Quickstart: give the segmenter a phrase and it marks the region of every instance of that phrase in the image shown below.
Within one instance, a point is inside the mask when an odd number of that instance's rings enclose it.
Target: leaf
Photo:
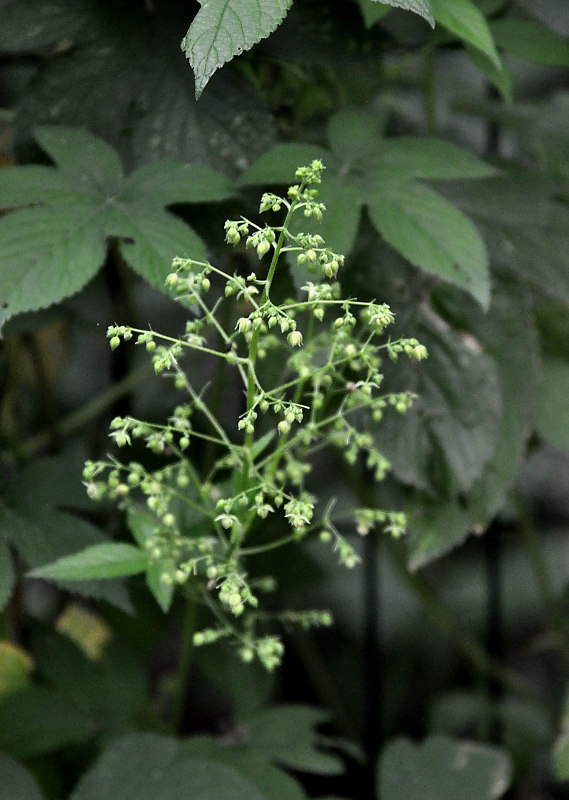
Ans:
[[[84,126],[114,146],[129,168],[151,161],[172,159],[205,164],[235,175],[272,144],[274,135],[273,121],[250,81],[230,66],[212,80],[197,104],[186,60],[179,47],[180,38],[188,23],[188,3],[172,2],[124,4],[105,0],[55,0],[50,6],[53,24],[65,31],[60,38],[67,39],[79,27],[81,35],[74,39],[72,48],[62,48],[39,63],[39,70],[20,98],[17,116],[19,144],[28,137],[32,126],[39,123]],[[44,0],[18,4],[23,27],[36,28],[33,9]],[[2,25],[0,45],[5,31]]]
[[[361,14],[366,28],[370,28],[377,22],[383,18],[390,10],[390,8],[377,0],[355,0],[360,9]]]
[[[292,0],[208,0],[204,2],[200,0],[201,7],[182,42],[181,46],[194,71],[196,99],[200,96],[214,72],[235,56],[247,50],[274,31],[285,17],[292,4]]]
[[[320,157],[326,166],[319,199],[326,204],[327,211],[318,230],[332,250],[348,255],[355,243],[362,207],[367,206],[371,220],[385,239],[417,267],[458,285],[473,295],[484,307],[488,306],[490,289],[487,252],[483,240],[469,219],[430,188],[419,183],[418,179],[454,179],[466,176],[479,179],[495,173],[494,169],[454,145],[416,137],[382,138],[385,121],[382,116],[355,110],[348,110],[336,113],[329,121],[329,138],[332,151],[301,145],[278,145],[264,155],[241,176],[239,184],[290,183],[297,165]]]
[[[419,184],[409,182],[405,184],[385,183],[376,185],[374,194],[369,194],[367,202],[370,218],[386,241],[412,263],[437,276],[461,286],[479,301],[483,308],[487,308],[490,298],[490,292],[488,256],[483,241],[471,221],[457,209],[430,189]]]
[[[430,0],[373,0],[373,2],[378,2],[413,12],[423,17],[428,22],[430,26],[434,28],[435,24],[432,7]]]
[[[511,104],[513,101],[513,83],[512,72],[507,62],[502,61],[501,69],[498,69],[493,61],[483,53],[467,43],[465,48],[471,60],[483,73],[488,79],[501,93],[506,103]]]
[[[27,0],[26,4],[15,0],[0,0],[0,15],[2,19],[0,30],[0,49],[6,52],[34,52],[50,48],[61,40],[75,39],[84,29],[84,16],[81,12],[88,5],[88,0],[77,0],[74,14],[72,6],[65,0]]]
[[[0,752],[0,773],[2,777],[0,784],[0,800],[38,800],[43,800],[43,796],[33,776],[17,762],[9,756]]]
[[[402,738],[389,744],[384,751],[378,764],[379,792],[383,800],[439,800],[446,797],[455,800],[497,800],[507,791],[511,780],[511,766],[508,756],[498,748],[476,743],[455,741],[445,736],[433,736],[418,745]]]
[[[533,429],[539,367],[538,339],[528,296],[518,281],[495,274],[492,304],[487,314],[465,302],[465,297],[450,286],[439,288],[434,297],[436,304],[463,334],[474,336],[494,362],[499,380],[502,399],[502,412],[492,457],[467,494],[447,500],[414,494],[407,509],[410,519],[408,540],[410,569],[422,567],[462,543],[473,530],[481,531],[504,506],[525,454],[527,441]]]
[[[116,740],[106,749],[93,766],[82,778],[69,800],[115,800],[119,797],[123,800],[186,800],[190,797],[202,800],[217,800],[228,796],[235,800],[269,800],[269,796],[261,792],[235,770],[222,763],[209,760],[180,758],[181,748],[177,740],[149,733],[133,733]]]
[[[420,397],[398,425],[384,425],[380,431],[378,443],[392,464],[393,472],[404,483],[439,497],[448,497],[468,491],[480,476],[493,455],[502,414],[502,401],[499,381],[494,363],[484,354],[476,341],[464,337],[427,311],[414,325],[416,337],[427,347],[430,356],[420,369],[399,359],[393,375],[388,374],[390,391],[411,391]]]
[[[488,57],[498,69],[503,68],[489,27],[484,16],[471,0],[431,0],[435,20],[461,39],[470,44]]]
[[[538,22],[528,20],[505,17],[491,23],[491,30],[496,44],[508,52],[531,63],[548,66],[569,67],[569,42],[555,31]]]
[[[46,502],[41,502],[41,492],[51,489],[55,493],[54,502],[57,503],[57,489],[51,485],[50,475],[32,464],[12,485],[6,499],[13,507],[0,504],[0,528],[16,548],[29,567],[39,567],[74,552],[79,548],[106,541],[105,536],[91,524],[69,513],[62,513]],[[57,581],[59,586],[84,596],[105,600],[128,613],[132,613],[132,606],[124,586],[117,579],[104,582],[90,581],[68,584],[64,581]],[[30,502],[34,484],[38,486],[38,503]],[[45,459],[35,465],[44,468],[56,459]],[[25,480],[31,472],[36,483]]]
[[[12,560],[12,555],[8,543],[4,537],[3,533],[0,533],[0,611],[4,610],[10,599],[15,581],[15,575]]]
[[[147,554],[132,545],[120,543],[105,543],[90,547],[78,553],[64,557],[51,564],[33,570],[29,573],[31,577],[60,580],[77,580],[100,579],[133,575],[145,571],[148,561]]]
[[[569,395],[569,364],[565,359],[548,356],[543,359],[542,368],[542,379],[536,411],[536,419],[537,431],[544,440],[554,447],[569,451],[569,408],[567,402]]]
[[[111,147],[84,130],[56,127],[37,129],[37,139],[57,164],[56,168],[13,167],[0,172],[0,203],[6,208],[25,205],[34,205],[0,217],[0,235],[4,244],[0,256],[0,293],[3,299],[0,323],[19,312],[41,308],[60,301],[82,289],[104,262],[109,238],[118,239],[120,252],[131,267],[156,287],[162,289],[174,255],[191,256],[201,261],[207,255],[202,241],[187,224],[162,209],[162,205],[183,202],[185,190],[190,201],[222,198],[231,195],[231,190],[225,178],[207,167],[168,162],[163,166],[158,162],[124,179],[119,157]],[[17,183],[21,169],[22,181]]]
[[[93,720],[89,716],[70,706],[68,699],[62,695],[44,687],[29,687],[0,700],[0,748],[20,757],[31,757],[86,740],[93,734]]]
[[[292,769],[326,775],[340,774],[344,769],[342,761],[336,756],[318,750],[319,737],[314,728],[328,719],[327,713],[313,707],[290,704],[267,709],[245,721],[249,734],[249,746],[256,756],[276,762]]]

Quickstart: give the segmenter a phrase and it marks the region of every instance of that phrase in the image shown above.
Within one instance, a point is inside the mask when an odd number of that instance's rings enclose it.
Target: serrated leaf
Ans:
[[[292,4],[292,0],[209,0],[202,2],[201,7],[182,42],[181,46],[194,71],[196,99],[200,96],[212,75],[222,66],[235,56],[249,49],[255,44],[272,33],[284,19]]]
[[[371,219],[385,240],[416,266],[463,288],[475,297],[485,309],[490,300],[490,289],[488,257],[483,240],[470,220],[457,209],[429,188],[416,183],[405,184],[379,183],[375,188],[374,194],[368,197],[367,203]]]
[[[38,786],[33,776],[16,761],[4,753],[0,753],[0,773],[2,776],[0,783],[0,800],[39,800],[43,800],[43,795]]]
[[[569,42],[555,31],[540,23],[528,20],[504,17],[491,23],[491,30],[496,44],[508,52],[531,63],[547,66],[569,67]]]
[[[383,169],[389,171],[389,175],[397,175],[401,181],[411,178],[430,180],[485,178],[496,176],[500,172],[494,167],[473,156],[470,152],[454,144],[438,139],[405,136],[385,140],[381,152],[381,164]]]
[[[127,177],[121,192],[122,199],[135,200],[141,196],[151,196],[156,203],[165,207],[176,203],[209,202],[228,199],[233,191],[229,181],[226,176],[202,164],[184,164],[177,161],[162,161],[150,163],[140,167]]]
[[[167,162],[164,166],[156,163],[125,180],[117,153],[108,145],[86,131],[61,127],[37,129],[38,140],[57,163],[57,168],[22,168],[22,184],[17,184],[18,168],[1,171],[8,173],[6,179],[0,173],[0,203],[9,208],[14,205],[42,203],[41,205],[14,211],[0,218],[0,236],[4,244],[0,256],[0,293],[4,302],[0,311],[0,323],[19,312],[41,308],[57,302],[81,290],[104,262],[109,238],[118,239],[120,252],[129,265],[157,288],[162,289],[173,257],[177,255],[205,260],[206,252],[202,241],[188,225],[161,208],[164,203],[182,202],[185,188],[191,202],[200,199],[219,199],[232,193],[224,177],[205,167]]]
[[[68,17],[86,34],[74,40],[74,46],[55,53],[41,62],[33,82],[21,96],[17,116],[20,142],[29,136],[31,127],[39,123],[82,125],[113,145],[129,167],[164,158],[203,163],[235,175],[266,149],[274,140],[274,128],[271,117],[250,81],[230,66],[212,80],[198,103],[186,60],[179,47],[180,38],[188,23],[188,6],[183,3],[102,3],[91,0],[57,0],[50,6],[55,19],[61,15],[63,28]],[[23,24],[32,28],[34,21],[32,12]],[[31,0],[30,4],[16,4],[24,8],[45,0]]]
[[[433,11],[429,0],[373,0],[373,2],[378,2],[413,12],[424,18],[428,22],[431,27],[435,27],[435,19],[433,15]]]
[[[116,151],[108,144],[87,130],[62,126],[39,126],[34,129],[34,138],[55,163],[61,175],[68,178],[81,190],[101,189],[112,194],[117,191],[124,177],[122,163]]]
[[[416,266],[460,286],[474,296],[484,308],[488,306],[490,292],[488,260],[484,241],[470,220],[431,189],[417,182],[414,178],[455,179],[464,176],[480,179],[494,173],[494,169],[454,145],[416,138],[382,139],[384,117],[364,112],[346,110],[334,115],[329,122],[329,136],[333,152],[303,145],[278,145],[265,154],[242,175],[240,184],[275,183],[291,183],[297,165],[321,157],[326,167],[319,197],[328,207],[318,231],[334,251],[348,255],[355,242],[362,207],[367,206],[371,220],[385,239]],[[294,282],[299,284],[298,271],[293,267]]]
[[[268,796],[261,792],[235,770],[220,762],[180,758],[181,748],[177,741],[168,737],[145,733],[135,733],[114,741],[102,754],[91,769],[84,775],[71,795],[70,800],[115,800],[119,797],[123,800],[185,800],[189,797],[209,800],[230,797],[234,800],[269,800]]]
[[[48,579],[77,581],[92,579],[96,580],[115,577],[122,577],[137,574],[146,570],[148,559],[147,554],[132,545],[120,543],[106,543],[93,546],[75,554],[61,558],[53,563],[33,570],[28,574],[32,577]]]
[[[441,24],[451,32],[483,53],[500,69],[502,65],[489,27],[484,16],[471,0],[430,0],[436,22]]]
[[[445,736],[432,736],[417,746],[408,740],[400,739],[389,744],[384,751],[378,764],[379,792],[382,800],[439,800],[446,797],[455,800],[496,800],[504,794],[510,785],[512,771],[509,758],[503,750],[480,743],[455,741]]]
[[[437,303],[460,330],[475,337],[496,366],[502,397],[502,413],[493,455],[480,476],[459,503],[457,499],[430,498],[419,494],[413,496],[407,509],[410,518],[408,544],[410,569],[420,568],[461,544],[473,530],[483,530],[504,505],[525,453],[527,441],[533,429],[539,367],[538,339],[526,290],[517,282],[495,274],[492,305],[486,314],[466,302],[462,295],[451,287],[441,288],[435,295]]]
[[[441,320],[429,314],[415,324],[415,335],[428,349],[429,359],[418,369],[400,359],[390,379],[390,390],[412,391],[420,397],[398,425],[384,425],[379,435],[378,444],[392,463],[393,472],[405,483],[431,494],[448,497],[468,491],[480,476],[493,454],[502,413],[501,389],[495,365],[483,352],[476,341],[465,340]]]

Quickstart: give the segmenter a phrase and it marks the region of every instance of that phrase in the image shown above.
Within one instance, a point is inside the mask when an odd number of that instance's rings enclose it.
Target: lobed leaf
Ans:
[[[285,17],[292,4],[292,0],[208,0],[204,2],[200,0],[201,6],[182,42],[182,48],[194,71],[196,99],[200,96],[211,77],[218,69],[235,56],[247,50],[274,31]]]

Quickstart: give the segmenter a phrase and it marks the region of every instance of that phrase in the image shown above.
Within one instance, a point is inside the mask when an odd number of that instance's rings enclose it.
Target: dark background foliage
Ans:
[[[477,0],[490,46],[460,4],[457,22],[444,24],[448,0],[433,2],[436,28],[404,8],[425,8],[419,0],[393,8],[366,0],[296,0],[275,31],[216,72],[196,101],[193,73],[179,45],[201,5],[187,0],[0,0],[0,323],[0,425],[2,488],[0,503],[0,700],[1,800],[140,798],[217,797],[266,798],[412,796],[403,765],[415,765],[423,797],[491,798],[506,792],[510,758],[513,798],[564,798],[569,775],[564,706],[569,659],[567,538],[569,513],[569,172],[569,8],[564,0]],[[392,475],[376,490],[364,468],[324,459],[316,464],[313,479],[341,502],[375,503],[406,509],[412,523],[405,542],[352,538],[364,556],[364,567],[348,574],[317,547],[306,545],[259,565],[279,578],[279,603],[332,608],[337,625],[326,633],[283,633],[288,649],[283,669],[271,676],[217,646],[195,652],[189,672],[180,641],[185,606],[177,600],[166,617],[137,578],[50,584],[26,577],[26,572],[93,543],[129,538],[119,513],[90,503],[81,486],[81,464],[108,451],[107,424],[116,413],[161,419],[172,410],[172,393],[151,375],[143,356],[108,351],[105,328],[116,321],[177,333],[185,318],[161,290],[172,256],[203,254],[228,269],[250,269],[247,252],[229,253],[221,238],[225,218],[255,213],[259,187],[287,184],[295,167],[317,154],[326,162],[327,241],[348,256],[341,280],[346,293],[391,303],[399,329],[425,343],[431,356],[420,369],[385,371],[394,388],[416,390],[421,400],[406,420],[378,428],[378,443],[393,463]],[[462,754],[472,770],[460,785],[428,782]],[[300,280],[292,267],[282,286],[291,293]],[[421,746],[389,741],[403,735],[426,741]],[[464,750],[464,739],[501,749]],[[228,386],[226,404],[239,404],[236,387]],[[384,751],[379,780],[374,765]],[[121,788],[108,778],[122,772]]]

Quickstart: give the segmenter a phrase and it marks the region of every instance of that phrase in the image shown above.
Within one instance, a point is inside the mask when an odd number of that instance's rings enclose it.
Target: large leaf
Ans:
[[[68,700],[63,694],[54,692],[45,687],[29,687],[0,700],[0,747],[16,756],[28,757],[37,755],[88,739],[93,734],[95,721],[88,715],[70,705]]]
[[[191,797],[201,800],[217,800],[228,796],[236,800],[269,800],[269,796],[259,790],[235,770],[223,763],[203,760],[180,758],[180,746],[177,740],[153,734],[138,733],[128,735],[112,743],[89,771],[85,774],[72,794],[70,800],[115,800],[119,797],[123,800],[186,800]]]
[[[111,147],[84,130],[55,127],[37,129],[37,139],[58,167],[10,167],[0,172],[0,204],[5,208],[33,206],[9,213],[0,219],[0,236],[4,244],[0,256],[0,293],[3,299],[0,323],[19,312],[38,309],[59,301],[81,289],[105,261],[108,238],[119,239],[122,256],[136,271],[158,288],[162,288],[174,255],[186,255],[201,259],[205,257],[205,246],[189,226],[162,209],[162,205],[183,201],[186,190],[188,200],[219,200],[232,193],[224,177],[203,166],[165,163],[163,173],[159,163],[137,171],[125,180],[119,157]]]
[[[80,508],[85,504],[86,496],[80,482],[80,466],[67,458],[44,458],[33,461],[16,476],[6,487],[4,503],[0,505],[0,528],[30,569],[37,568],[84,548],[108,541],[105,535],[93,525],[69,511],[61,511],[61,506],[67,509]],[[117,579],[105,581],[56,582],[62,587],[84,596],[105,600],[128,612],[133,610],[123,584]]]
[[[454,145],[439,141],[410,137],[383,139],[384,118],[358,111],[342,111],[333,116],[329,124],[330,151],[302,145],[279,145],[265,154],[241,176],[240,183],[291,182],[292,162],[302,157],[307,161],[315,157],[321,157],[327,167],[321,188],[321,199],[328,209],[318,230],[334,251],[348,254],[355,243],[362,207],[367,206],[372,221],[384,238],[416,266],[467,290],[486,308],[489,301],[488,259],[484,243],[469,219],[435,192],[417,180],[426,179],[483,178],[495,173],[494,169]]]
[[[569,42],[555,31],[537,22],[528,20],[504,17],[492,23],[491,28],[494,39],[497,45],[512,54],[532,63],[549,66],[569,67]]]
[[[81,581],[92,579],[96,580],[117,577],[122,577],[137,574],[146,570],[148,559],[146,554],[132,545],[121,543],[106,543],[92,546],[75,554],[64,557],[52,563],[31,571],[29,576],[55,580]]]
[[[373,0],[373,2],[378,2],[395,7],[401,8],[415,13],[421,16],[434,28],[435,23],[430,0]]]
[[[502,413],[502,401],[498,375],[493,361],[483,353],[477,343],[464,338],[431,312],[415,323],[415,334],[428,349],[429,359],[418,369],[400,360],[389,381],[389,390],[412,391],[420,397],[398,425],[385,424],[380,430],[380,445],[391,462],[394,472],[404,483],[437,496],[448,497],[468,491],[480,476],[493,454]]]
[[[511,765],[508,757],[501,749],[477,743],[454,741],[446,736],[433,736],[418,746],[404,739],[391,742],[384,751],[378,764],[379,794],[383,800],[439,800],[446,797],[455,800],[498,800],[508,788],[511,780]]]
[[[497,68],[501,70],[501,62],[489,27],[483,14],[471,0],[430,0],[436,22],[442,25],[462,40],[470,44],[489,58]]]
[[[255,44],[272,33],[283,20],[292,4],[292,0],[209,0],[205,2],[201,1],[201,7],[182,42],[182,48],[194,69],[196,99],[200,96],[208,81],[216,71],[235,56],[249,49]]]
[[[526,169],[525,174],[515,173],[488,181],[484,180],[445,184],[439,188],[444,195],[472,217],[483,235],[493,263],[498,266],[510,268],[532,285],[551,296],[569,301],[569,273],[567,269],[567,254],[569,247],[569,211],[552,196],[553,188],[549,189],[536,175],[528,174]]]
[[[162,0],[158,3],[118,3],[108,0],[56,0],[50,7],[53,25],[81,31],[72,48],[64,49],[40,63],[38,74],[19,101],[17,122],[21,138],[28,135],[31,126],[39,123],[83,125],[112,144],[120,153],[128,167],[165,158],[202,163],[234,174],[245,167],[270,145],[274,136],[272,120],[249,81],[230,66],[212,80],[197,104],[186,59],[179,48],[181,35],[188,25],[188,5],[178,0]],[[29,3],[14,3],[13,14],[20,14],[22,27],[34,28],[33,6],[48,4],[41,0]],[[74,18],[73,28],[67,23],[70,17]],[[63,33],[63,40],[73,34]],[[19,45],[26,50],[26,41]]]
[[[38,800],[43,800],[43,796],[33,776],[12,758],[0,752],[0,773],[2,776],[0,783],[0,800]]]
[[[416,494],[409,500],[410,531],[408,539],[410,566],[415,569],[422,566],[462,543],[472,530],[482,531],[504,505],[524,455],[527,441],[532,431],[539,369],[538,340],[529,301],[520,285],[513,280],[496,276],[492,305],[486,314],[464,302],[464,297],[450,287],[436,292],[437,303],[463,334],[473,335],[496,366],[502,398],[502,413],[491,459],[466,495],[445,501]]]

